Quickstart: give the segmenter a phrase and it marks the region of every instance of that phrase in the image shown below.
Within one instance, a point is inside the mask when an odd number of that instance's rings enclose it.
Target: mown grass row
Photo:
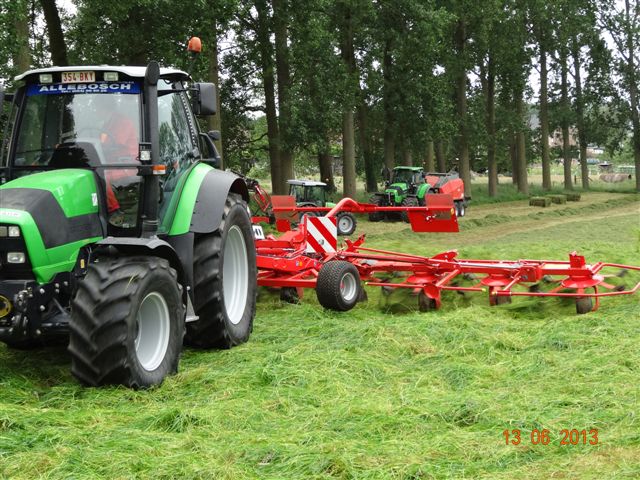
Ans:
[[[489,308],[486,296],[446,293],[442,310],[427,314],[417,312],[415,298],[401,293],[387,298],[370,288],[370,300],[345,315],[321,310],[310,290],[299,305],[285,305],[267,291],[262,294],[251,342],[229,351],[184,351],[179,374],[147,392],[118,388],[86,389],[76,384],[69,372],[69,360],[62,347],[21,353],[0,347],[0,478],[381,478],[404,479],[435,478],[637,478],[640,474],[640,425],[637,414],[640,395],[640,306],[636,297],[606,299],[598,312],[576,317],[572,301],[516,299],[511,305]],[[605,205],[599,223],[580,222],[580,215],[523,219],[537,234],[521,231],[492,236],[494,225],[478,225],[458,235],[419,235],[386,223],[387,233],[368,240],[371,246],[427,253],[460,245],[461,255],[482,258],[565,258],[567,252],[578,247],[589,259],[639,264],[640,230],[638,203],[630,200],[628,214],[616,216],[617,204]],[[599,445],[559,445],[559,431],[564,428],[599,429]],[[549,428],[552,440],[547,446],[530,444],[531,430]],[[503,429],[521,429],[523,441],[519,446],[504,445]],[[612,282],[631,282],[631,275]]]

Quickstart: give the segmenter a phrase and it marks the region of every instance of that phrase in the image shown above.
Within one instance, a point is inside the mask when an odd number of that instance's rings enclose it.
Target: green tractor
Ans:
[[[410,207],[423,206],[427,204],[429,194],[437,193],[451,194],[455,208],[457,217],[464,217],[468,199],[464,193],[464,184],[456,172],[442,173],[426,173],[421,167],[399,166],[393,169],[386,180],[384,192],[378,192],[371,196],[370,203],[380,206],[403,206]],[[374,222],[381,221],[387,218],[393,218],[394,213],[375,212],[369,214],[369,220]],[[403,221],[409,222],[408,211],[400,214]]]
[[[327,184],[319,181],[303,180],[295,180],[291,179],[286,182],[289,184],[289,195],[295,197],[297,207],[332,207],[337,204],[327,201]],[[338,235],[345,236],[351,235],[355,231],[357,223],[354,215],[348,212],[340,212],[337,216],[337,229]],[[319,212],[307,212],[302,215],[308,215],[317,216],[323,214]]]
[[[235,175],[215,169],[220,160],[212,140],[216,133],[200,133],[195,116],[212,115],[216,109],[215,86],[207,83],[192,83],[188,73],[151,63],[146,67],[107,66],[49,68],[29,71],[16,77],[17,89],[12,95],[0,93],[0,103],[11,101],[11,111],[2,146],[0,174],[0,340],[10,347],[25,349],[67,338],[73,375],[84,385],[122,384],[136,389],[161,383],[166,376],[176,372],[183,343],[202,348],[229,348],[249,340],[256,308],[256,261],[246,183]]]

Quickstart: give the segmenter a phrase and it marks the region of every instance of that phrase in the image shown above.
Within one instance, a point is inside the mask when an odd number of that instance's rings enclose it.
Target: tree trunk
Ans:
[[[410,145],[408,143],[406,138],[403,138],[402,145],[402,164],[405,166],[413,166],[413,156]]]
[[[509,142],[511,164],[512,170],[512,183],[517,186],[519,177],[518,172],[519,168],[518,168],[517,145],[517,136],[515,132],[512,132],[510,136],[510,144]]]
[[[260,54],[260,65],[262,73],[265,96],[265,106],[266,114],[272,188],[273,194],[287,194],[286,189],[282,189],[278,122],[275,95],[275,85],[273,55],[273,46],[270,40],[269,18],[267,6],[265,0],[256,0],[255,5],[258,16],[256,35],[258,41]]]
[[[568,74],[567,55],[565,49],[562,48],[560,52],[561,76],[561,94],[562,118],[561,123],[563,142],[563,154],[564,188],[568,190],[573,190],[571,157],[570,148],[570,127],[568,113],[570,108],[568,94]]]
[[[343,114],[343,137],[342,141],[343,149],[343,193],[345,197],[355,198],[356,194],[356,181],[355,158],[355,142],[354,119],[354,112],[351,110],[346,110]]]
[[[490,51],[486,67],[481,69],[482,86],[484,91],[486,114],[485,118],[487,135],[487,153],[488,175],[488,193],[490,197],[495,197],[497,193],[498,178],[497,173],[496,146],[495,104],[495,64],[493,52]]]
[[[26,1],[22,0],[16,6],[17,13],[14,19],[14,24],[16,36],[16,47],[13,53],[13,62],[18,73],[23,73],[30,69],[31,59],[29,44],[28,4]]]
[[[524,106],[523,90],[519,89],[516,93],[516,111],[519,123],[518,129],[516,133],[517,143],[517,167],[518,165],[517,179],[518,191],[524,194],[528,194],[528,184],[527,165],[526,152],[525,129]]]
[[[467,74],[466,65],[457,65],[455,89],[456,89],[456,102],[458,121],[458,165],[460,176],[464,182],[465,196],[471,197],[471,183],[469,157],[469,143],[467,123]],[[467,44],[465,18],[458,19],[455,35],[455,40],[456,50],[458,57],[458,62],[464,62],[466,54],[466,42]]]
[[[367,106],[363,100],[361,100],[358,105],[357,110],[359,129],[360,145],[363,156],[366,182],[366,192],[373,192],[377,191],[377,179],[375,165],[368,128],[367,116]]]
[[[334,192],[336,191],[332,165],[333,163],[333,157],[329,151],[327,147],[318,152],[318,160],[320,176],[321,181],[327,184],[329,191]],[[327,145],[329,143],[327,139]]]
[[[395,165],[395,117],[394,110],[392,76],[393,61],[391,53],[391,40],[387,40],[385,43],[383,57],[383,77],[384,83],[383,87],[384,129],[384,164],[389,169],[393,169]]]
[[[627,73],[629,89],[629,94],[633,132],[633,145],[635,169],[636,189],[640,193],[640,120],[638,93],[638,87],[636,81],[637,75],[635,63],[635,59],[633,31],[631,27],[631,17],[632,13],[629,0],[625,0],[625,19],[627,27],[626,36],[626,42],[628,61],[628,66]]]
[[[56,4],[56,0],[39,0],[43,10],[49,41],[49,48],[51,55],[53,65],[58,66],[68,66],[67,50],[63,34],[59,13]]]
[[[358,89],[358,82],[356,76],[356,67],[353,40],[354,31],[353,22],[353,15],[349,6],[345,12],[341,32],[341,56],[345,66],[349,78],[347,84],[347,92],[345,103],[343,107],[342,143],[343,145],[343,193],[345,197],[355,198],[356,194],[355,142],[354,113],[354,99]]]
[[[209,38],[211,44],[208,50],[209,54],[209,65],[208,74],[209,80],[218,87],[219,85],[219,69],[218,46],[218,24],[215,22],[213,29],[212,34]],[[219,93],[216,97],[216,114],[208,117],[208,128],[211,130],[221,131],[221,105],[220,96]],[[221,158],[219,169],[224,170],[224,161],[222,140],[220,140],[215,142],[216,148]]]
[[[578,131],[578,136],[580,157],[581,175],[582,189],[589,190],[589,184],[587,156],[587,148],[588,144],[584,118],[584,100],[582,92],[582,83],[580,70],[581,68],[580,49],[576,36],[572,40],[572,52],[574,61],[575,89],[576,112],[577,116],[576,122]]]
[[[540,49],[540,114],[541,140],[543,187],[544,190],[551,190],[551,168],[550,159],[549,136],[548,90],[548,76],[547,53],[546,49],[541,44]]]
[[[290,91],[291,81],[288,42],[288,31],[289,17],[287,0],[272,0],[273,12],[276,67],[279,119],[278,123],[280,144],[280,158],[281,174],[280,181],[282,190],[287,191],[287,179],[294,179],[293,163],[294,163],[291,133],[290,133],[292,121]]]
[[[435,158],[435,153],[434,140],[429,140],[427,146],[426,155],[424,164],[424,168],[426,172],[435,172],[435,166],[434,162]]]
[[[445,148],[443,140],[438,140],[436,143],[436,151],[435,151],[437,163],[437,168],[438,172],[442,173],[446,173],[447,171],[445,152]]]

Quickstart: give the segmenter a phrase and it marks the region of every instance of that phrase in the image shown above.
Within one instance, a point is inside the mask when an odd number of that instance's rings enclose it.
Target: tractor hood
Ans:
[[[99,215],[98,195],[95,177],[93,171],[82,169],[64,169],[38,173],[19,178],[0,186],[0,226],[20,226],[20,235],[24,240],[29,260],[33,268],[34,275],[38,281],[45,282],[58,272],[71,270],[75,263],[79,247],[104,237]]]
[[[395,183],[386,187],[385,193],[393,195],[395,200],[394,201],[398,204],[402,202],[403,197],[408,191],[408,187],[406,183]]]

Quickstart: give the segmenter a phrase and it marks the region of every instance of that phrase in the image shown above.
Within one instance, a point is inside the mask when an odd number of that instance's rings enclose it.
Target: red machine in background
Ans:
[[[302,296],[303,288],[314,288],[321,306],[338,311],[348,311],[366,296],[361,282],[386,289],[409,288],[417,297],[419,311],[438,309],[441,305],[443,291],[474,292],[488,292],[490,306],[507,303],[515,296],[548,297],[569,297],[575,300],[577,314],[582,314],[597,310],[601,297],[634,294],[640,287],[640,281],[629,291],[606,282],[602,269],[633,270],[640,271],[640,267],[605,263],[587,264],[585,258],[574,252],[569,255],[569,261],[539,260],[502,261],[496,260],[459,260],[455,249],[428,257],[368,248],[363,247],[364,235],[354,242],[346,239],[345,246],[338,247],[334,216],[341,211],[367,213],[406,208],[413,231],[448,232],[458,231],[457,220],[450,195],[429,195],[429,204],[424,207],[380,207],[370,204],[360,204],[346,197],[323,217],[308,218],[294,230],[288,229],[293,200],[279,199],[274,202],[273,210],[279,229],[287,231],[279,237],[261,235],[256,241],[259,286],[280,287],[283,300],[295,301]],[[461,286],[457,283],[462,279],[476,281],[472,286]]]

